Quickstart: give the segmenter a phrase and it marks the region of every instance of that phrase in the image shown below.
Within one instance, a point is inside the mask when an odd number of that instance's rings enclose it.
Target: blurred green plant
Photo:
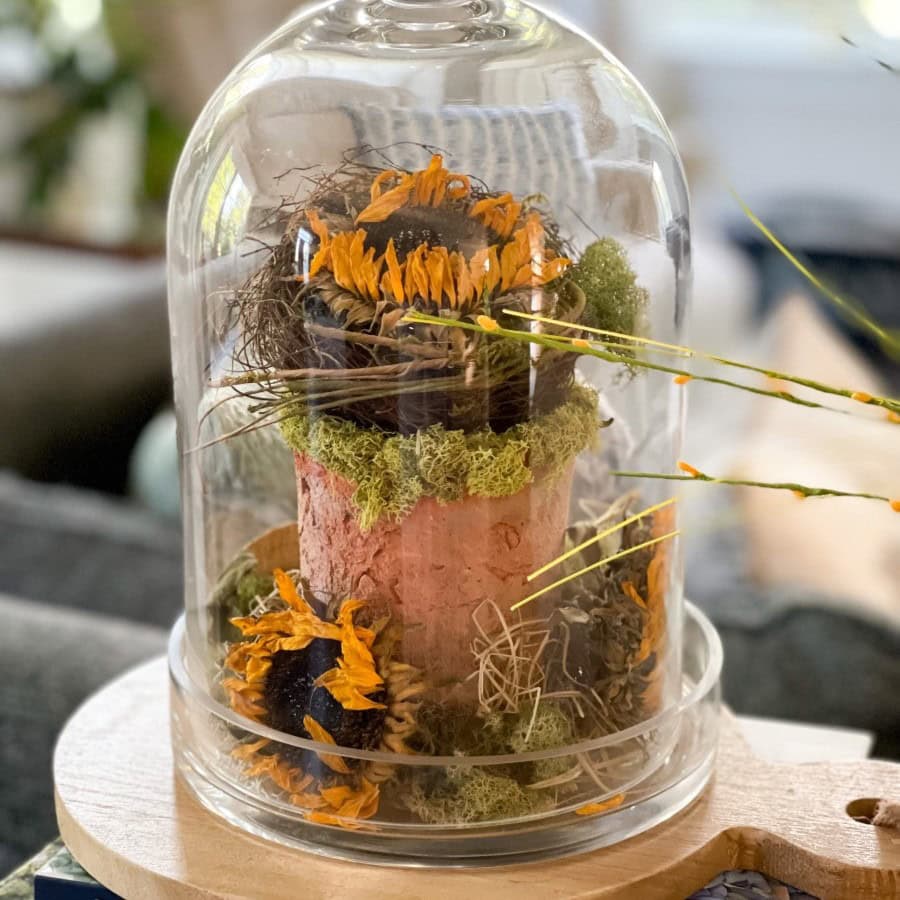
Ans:
[[[24,91],[33,96],[40,111],[32,125],[3,155],[25,163],[28,180],[23,218],[32,225],[43,226],[49,196],[68,170],[80,130],[95,116],[112,111],[126,93],[141,101],[133,105],[141,119],[139,126],[143,143],[142,170],[139,174],[137,195],[133,199],[140,214],[139,233],[133,236],[134,242],[156,244],[162,240],[165,205],[170,184],[188,129],[156,99],[144,76],[149,49],[141,42],[137,27],[127,12],[130,0],[10,0],[0,6],[0,30],[11,29],[30,34],[37,56],[43,63],[39,75]]]

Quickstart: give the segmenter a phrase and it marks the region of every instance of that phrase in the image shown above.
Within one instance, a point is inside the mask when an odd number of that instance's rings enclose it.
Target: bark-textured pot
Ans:
[[[503,612],[536,588],[526,577],[561,554],[568,517],[574,463],[560,476],[539,478],[512,497],[490,498],[471,496],[444,505],[431,497],[422,498],[402,521],[381,520],[366,532],[359,527],[351,483],[303,454],[296,454],[300,570],[313,592],[386,603],[405,630],[401,658],[423,669],[436,687],[460,683],[475,670],[470,647],[475,633],[472,613],[487,600],[493,600]]]

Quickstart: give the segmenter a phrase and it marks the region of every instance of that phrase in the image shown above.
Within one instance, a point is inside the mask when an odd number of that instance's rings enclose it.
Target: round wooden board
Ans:
[[[847,803],[863,797],[900,797],[900,766],[879,762],[774,767],[751,756],[730,713],[724,712],[717,774],[706,794],[684,813],[648,833],[611,848],[560,861],[505,868],[469,870],[393,869],[338,862],[254,838],[216,818],[196,801],[174,771],[169,732],[168,675],[163,658],[134,669],[90,699],[69,722],[58,743],[54,766],[57,812],[62,837],[78,861],[101,883],[128,900],[199,898],[251,898],[255,900],[294,900],[298,897],[457,900],[542,900],[546,898],[601,898],[611,900],[682,900],[724,869],[745,868],[763,871],[827,900],[887,900],[900,896],[900,831],[874,828],[854,821],[846,813]]]

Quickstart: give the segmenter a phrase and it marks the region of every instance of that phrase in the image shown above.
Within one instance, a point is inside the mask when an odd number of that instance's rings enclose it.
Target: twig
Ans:
[[[412,356],[419,356],[427,358],[442,359],[448,356],[442,349],[432,347],[427,344],[410,341],[403,341],[378,335],[361,332],[352,332],[308,322],[305,326],[307,332],[321,337],[368,345],[389,347]]]
[[[446,367],[448,360],[430,359],[414,362],[361,368],[335,369],[316,368],[249,372],[239,376],[227,377],[210,384],[215,388],[280,381],[286,382],[324,378],[330,379],[347,378],[357,380],[362,380],[385,376],[402,376],[409,373]]]

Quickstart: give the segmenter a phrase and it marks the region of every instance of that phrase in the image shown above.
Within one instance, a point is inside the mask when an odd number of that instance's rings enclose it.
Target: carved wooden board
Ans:
[[[776,766],[754,759],[729,712],[723,713],[723,733],[716,776],[704,796],[678,817],[646,834],[611,848],[555,862],[505,868],[469,870],[413,870],[382,868],[333,861],[275,845],[247,835],[204,810],[175,775],[169,738],[168,675],[162,658],[132,671],[89,700],[68,724],[57,746],[55,765],[57,812],[62,836],[78,861],[99,881],[125,898],[295,900],[301,898],[472,900],[542,900],[546,898],[595,898],[599,900],[683,900],[724,869],[745,868],[763,871],[827,900],[889,900],[900,895],[900,830],[874,828],[853,820],[846,812],[847,803],[864,798],[900,798],[900,766],[876,762]]]

